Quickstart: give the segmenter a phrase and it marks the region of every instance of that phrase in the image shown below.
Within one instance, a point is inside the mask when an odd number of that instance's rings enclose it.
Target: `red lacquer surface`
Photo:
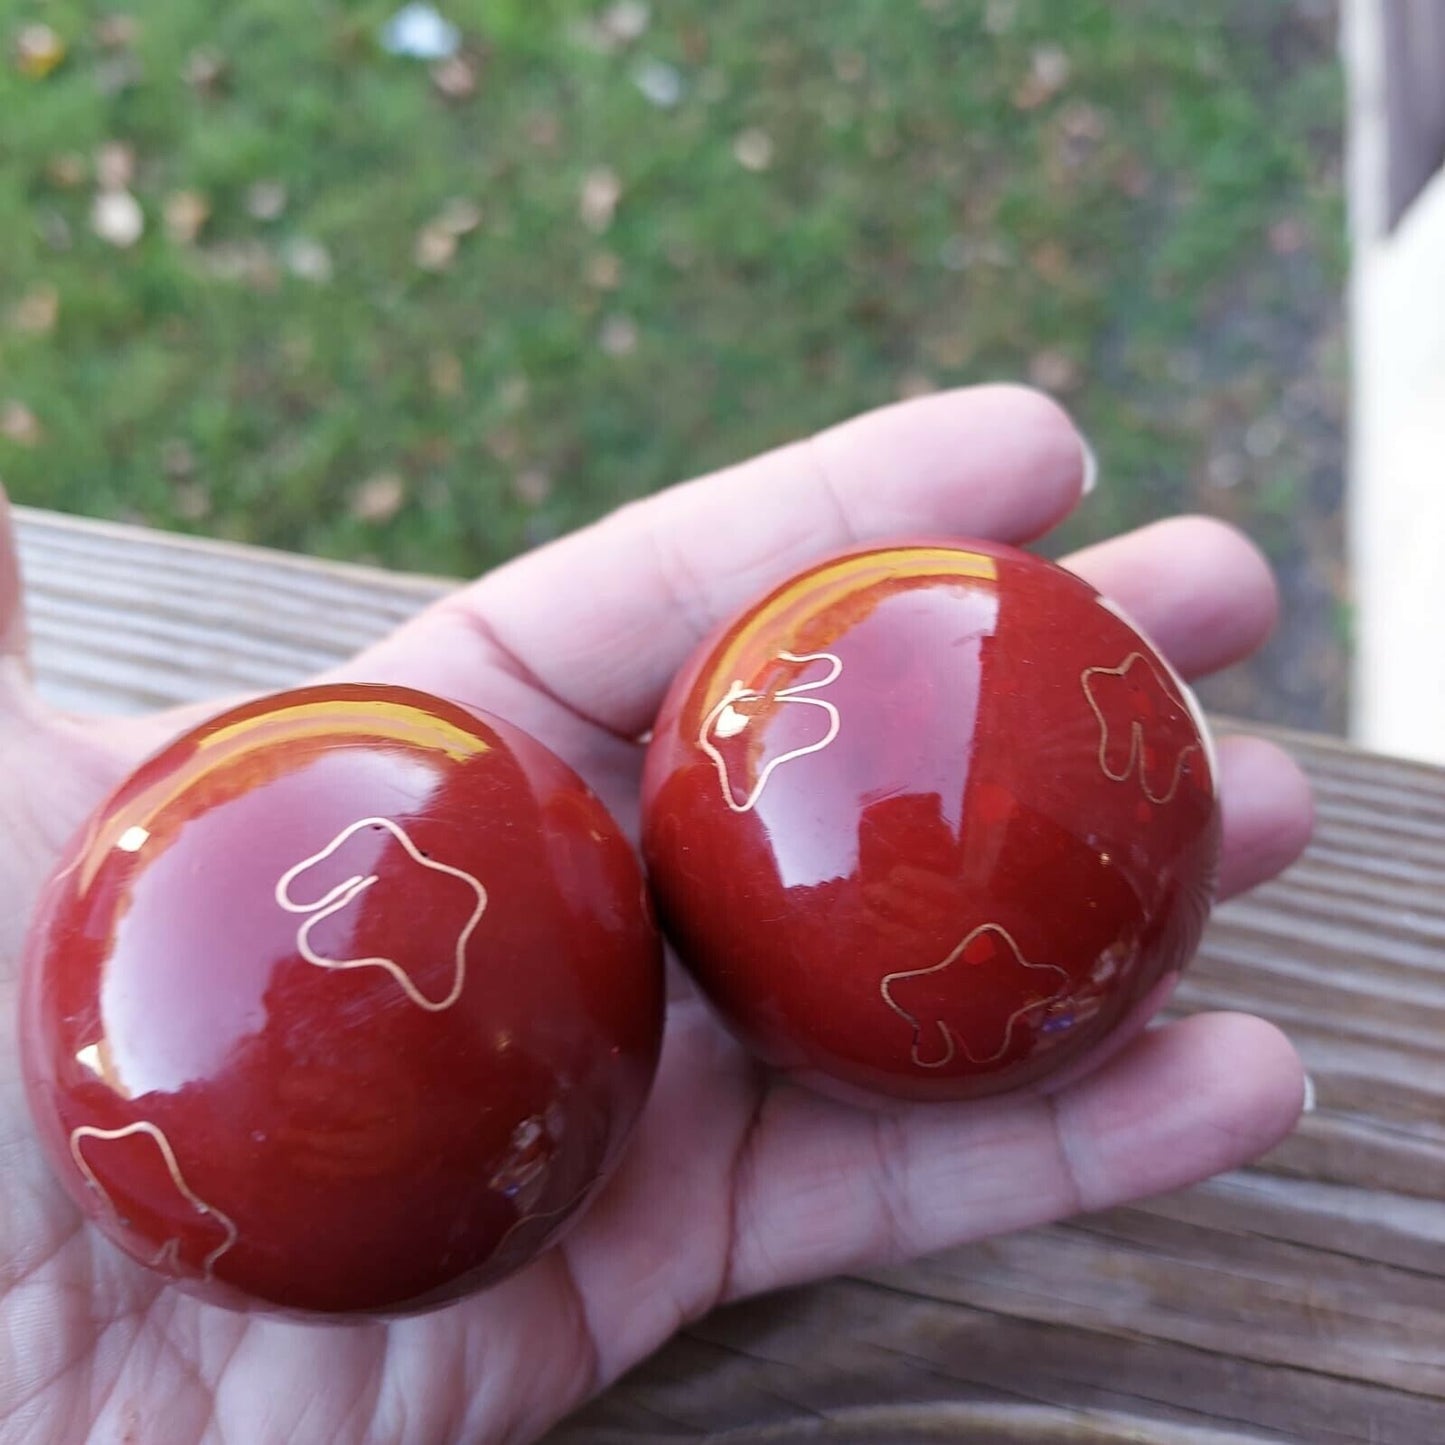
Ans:
[[[1192,955],[1210,907],[1219,839],[1214,766],[1202,720],[1187,689],[1126,619],[1078,578],[1048,562],[994,543],[915,545],[852,553],[819,565],[768,595],[708,641],[674,683],[655,726],[644,778],[644,848],[665,928],[728,1023],[770,1063],[880,1092],[921,1099],[965,1098],[1020,1086],[1079,1060]]]
[[[243,706],[188,735],[142,766],[82,829],[43,894],[23,962],[21,1014],[25,1083],[40,1139],[58,1176],[96,1225],[131,1254],[223,1303],[251,1297],[301,1311],[400,1310],[436,1303],[509,1274],[554,1238],[613,1165],[649,1088],[660,1044],[662,985],[659,944],[633,853],[598,799],[547,749],[505,723],[407,689],[351,685],[299,690]]]

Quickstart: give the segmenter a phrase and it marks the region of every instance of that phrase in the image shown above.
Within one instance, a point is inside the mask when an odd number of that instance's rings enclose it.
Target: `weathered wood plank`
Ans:
[[[60,706],[87,712],[129,712],[295,683],[382,635],[447,589],[448,583],[217,542],[169,536],[128,527],[17,508],[20,559],[29,584],[29,617],[37,676],[45,694]]]
[[[1254,1445],[1285,1440],[1320,1445],[1445,1445],[1445,771],[1367,755],[1327,739],[1275,734],[1304,761],[1318,788],[1320,835],[1304,861],[1282,880],[1218,911],[1177,1007],[1251,1009],[1277,1021],[1297,1040],[1315,1081],[1320,1107],[1261,1165],[1160,1200],[733,1307],[698,1323],[553,1436],[559,1444],[721,1439],[737,1442],[1132,1442],[1136,1445]],[[79,707],[129,709],[294,682],[365,644],[437,595],[446,584],[25,513],[20,523],[41,684]]]

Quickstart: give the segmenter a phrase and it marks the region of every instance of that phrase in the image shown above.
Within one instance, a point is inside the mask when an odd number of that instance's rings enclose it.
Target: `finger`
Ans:
[[[1089,462],[1080,436],[1058,406],[1038,394],[1014,387],[987,387],[935,395],[876,411],[803,441],[628,507],[600,523],[505,566],[448,600],[357,662],[359,672],[386,676],[401,652],[417,652],[426,630],[443,624],[472,641],[455,666],[500,663],[522,670],[567,707],[627,737],[649,726],[667,682],[702,636],[761,589],[825,553],[859,540],[920,534],[972,534],[1019,542],[1044,532],[1070,510],[1081,494]]]
[[[1299,857],[1309,842],[1314,826],[1314,804],[1310,784],[1296,762],[1276,745],[1254,737],[1225,738],[1219,747],[1220,789],[1223,834],[1218,896],[1223,900],[1261,884],[1281,872]]]
[[[23,665],[27,644],[23,605],[23,590],[11,508],[4,490],[0,486],[0,656],[7,664],[16,659]],[[5,666],[7,677],[16,668]]]
[[[1063,563],[1120,606],[1187,677],[1213,672],[1251,654],[1261,646],[1275,626],[1279,596],[1272,572],[1262,553],[1241,532],[1215,519],[1183,516],[1163,521],[1085,549],[1065,559]]]
[[[734,1298],[838,1272],[927,1254],[966,1242],[1180,1188],[1258,1157],[1292,1129],[1304,1102],[1303,1072],[1293,1048],[1274,1026],[1241,1014],[1201,1015],[1145,1034],[1108,1065],[1054,1097],[1030,1096],[962,1106],[917,1105],[882,1114],[858,1111],[785,1083],[776,1086],[758,1121],[738,1175],[734,1247],[725,1295]]]

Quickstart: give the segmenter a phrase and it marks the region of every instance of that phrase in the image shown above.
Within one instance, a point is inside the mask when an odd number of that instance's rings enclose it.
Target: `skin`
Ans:
[[[0,893],[0,1434],[7,1442],[161,1437],[171,1441],[520,1441],[532,1438],[718,1303],[841,1271],[894,1261],[1184,1186],[1257,1157],[1291,1129],[1303,1105],[1304,1079],[1292,1045],[1267,1022],[1219,1013],[1150,1028],[1142,1014],[1090,1070],[1036,1093],[966,1105],[847,1104],[761,1071],[721,1030],[674,967],[665,1051],[654,1095],[619,1172],[566,1242],[493,1291],[419,1318],[317,1326],[217,1310],[165,1286],[86,1228],[40,1162],[23,1105],[15,1056],[13,988],[20,936],[38,887],[68,833],[137,760],[212,708],[130,720],[69,718],[45,708],[28,685],[19,584],[9,546],[0,548],[0,818],[6,837]],[[872,413],[782,450],[643,501],[472,583],[330,676],[399,682],[473,702],[509,717],[575,765],[635,834],[640,746],[666,683],[703,632],[766,586],[842,544],[929,534],[982,535],[1020,543],[1044,534],[1079,502],[1088,463],[1078,432],[1053,403],[1026,390],[992,387],[936,395]],[[1266,563],[1242,536],[1197,517],[1163,522],[1080,553],[1069,564],[1122,603],[1189,677],[1225,666],[1257,648],[1273,624],[1277,598]],[[1289,758],[1258,739],[1223,740],[1224,894],[1262,883],[1297,857],[1312,824],[1308,787]]]

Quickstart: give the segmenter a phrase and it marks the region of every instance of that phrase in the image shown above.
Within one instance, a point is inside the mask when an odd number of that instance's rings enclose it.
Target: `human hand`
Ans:
[[[1142,1032],[1142,1018],[1096,1071],[1045,1091],[969,1104],[849,1108],[764,1072],[727,1036],[676,968],[657,1087],[617,1173],[565,1241],[499,1287],[431,1314],[397,1320],[310,1324],[208,1307],[128,1260],[84,1223],[41,1161],[24,1108],[15,1043],[14,980],[21,936],[39,885],[67,836],[119,777],[196,715],[81,721],[47,710],[29,687],[13,557],[0,559],[0,812],[9,845],[0,883],[0,1437],[7,1440],[506,1441],[530,1439],[660,1345],[681,1325],[724,1301],[839,1271],[899,1259],[1182,1186],[1259,1155],[1292,1126],[1304,1099],[1300,1065],[1286,1039],[1259,1019],[1206,1015]],[[635,834],[642,733],[671,675],[706,629],[772,582],[849,541],[957,533],[1020,542],[1045,532],[1079,500],[1086,461],[1077,433],[1052,403],[1017,389],[986,388],[931,397],[871,414],[805,442],[632,506],[460,590],[331,676],[403,683],[481,706],[519,724],[574,765]],[[1276,596],[1266,566],[1248,543],[1218,523],[1183,518],[1081,552],[1068,564],[1126,607],[1187,676],[1219,668],[1254,650],[1272,624]],[[1260,741],[1226,739],[1221,750],[1225,895],[1265,880],[1295,858],[1310,830],[1309,792],[1289,759]]]

